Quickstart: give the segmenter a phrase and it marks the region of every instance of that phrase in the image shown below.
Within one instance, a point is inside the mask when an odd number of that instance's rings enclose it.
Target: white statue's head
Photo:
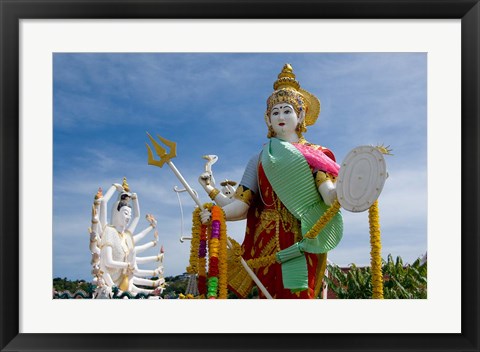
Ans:
[[[126,229],[132,217],[132,210],[129,204],[130,195],[126,194],[122,194],[119,200],[113,210],[112,215],[111,222],[113,226],[117,228],[117,230],[122,230]]]
[[[273,86],[274,92],[267,98],[267,107],[265,115],[265,120],[269,130],[267,138],[275,137],[291,141],[303,137],[303,133],[307,131],[306,126],[313,125],[318,117],[320,110],[320,102],[315,96],[300,87],[299,83],[296,79],[292,66],[286,63]]]
[[[270,112],[270,115],[267,123],[271,131],[273,131],[273,135],[280,139],[287,140],[291,140],[292,136],[297,136],[297,132],[300,131],[300,125],[301,127],[305,117],[305,114],[303,110],[297,114],[292,104],[284,103],[278,103],[273,106]]]

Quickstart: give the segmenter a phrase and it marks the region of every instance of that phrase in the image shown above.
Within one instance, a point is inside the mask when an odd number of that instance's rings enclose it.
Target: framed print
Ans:
[[[2,34],[1,47],[2,224],[1,241],[1,351],[48,350],[241,350],[427,350],[478,351],[478,340],[478,155],[480,6],[477,1],[322,1],[295,2],[161,1],[1,1]],[[380,211],[380,222],[391,236],[384,236],[384,255],[406,251],[428,256],[428,293],[420,299],[254,300],[94,300],[52,299],[52,278],[63,278],[66,266],[76,276],[91,279],[87,237],[70,236],[89,224],[92,198],[100,187],[106,192],[113,182],[137,189],[143,212],[156,212],[161,241],[165,241],[165,262],[180,273],[188,263],[189,249],[177,239],[179,218],[171,214],[179,208],[171,185],[180,183],[166,167],[159,170],[148,165],[146,144],[153,142],[145,132],[177,142],[176,170],[196,182],[206,160],[185,158],[192,150],[212,161],[214,151],[219,157],[217,170],[227,163],[256,152],[249,141],[265,138],[264,122],[279,134],[264,116],[264,104],[274,82],[293,75],[307,89],[316,85],[321,103],[322,128],[307,123],[310,134],[330,143],[341,156],[348,153],[352,136],[386,147],[392,142],[393,156],[386,160],[388,175],[384,192],[386,212]],[[357,247],[341,246],[329,256],[336,262],[369,262],[368,244]],[[240,180],[244,169],[227,174],[219,173],[221,180]],[[343,241],[360,241],[345,231]],[[118,169],[118,181],[104,169]]]

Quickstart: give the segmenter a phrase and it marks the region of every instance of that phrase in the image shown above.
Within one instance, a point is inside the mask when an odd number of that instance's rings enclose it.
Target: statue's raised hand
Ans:
[[[211,217],[211,212],[207,209],[203,209],[200,213],[200,217],[202,224],[207,224]]]
[[[211,184],[211,182],[212,174],[209,172],[205,172],[201,174],[198,179],[199,183],[201,184],[204,189],[206,189],[207,186]]]
[[[152,214],[146,214],[146,219],[150,224],[153,228],[156,228],[157,225],[157,221]]]
[[[124,191],[123,186],[117,183],[114,183],[113,186],[115,186],[115,187],[118,192],[122,192]]]

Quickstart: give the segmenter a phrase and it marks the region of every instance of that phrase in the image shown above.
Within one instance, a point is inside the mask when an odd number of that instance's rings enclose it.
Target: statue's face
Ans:
[[[270,122],[273,130],[278,138],[283,139],[288,139],[292,135],[296,133],[295,131],[298,123],[298,117],[292,105],[285,103],[280,103],[273,106],[270,115]]]
[[[132,216],[132,212],[131,208],[127,206],[124,206],[120,208],[118,216],[119,221],[121,226],[122,226],[126,227],[130,221]]]

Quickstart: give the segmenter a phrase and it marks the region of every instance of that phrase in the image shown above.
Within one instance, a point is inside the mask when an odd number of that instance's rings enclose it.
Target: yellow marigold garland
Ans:
[[[200,232],[201,226],[199,214],[200,214],[200,209],[196,208],[193,213],[192,220],[192,237],[190,251],[189,265],[186,269],[186,272],[190,274],[198,274],[198,253],[200,241]]]
[[[329,208],[320,218],[312,228],[306,233],[304,237],[312,239],[318,236],[318,235],[321,231],[328,223],[338,212],[340,209],[340,203],[336,199],[331,206]]]
[[[382,268],[381,247],[380,232],[379,217],[378,200],[369,208],[370,241],[371,245],[371,260],[372,280],[372,284],[373,288],[372,297],[374,299],[383,299],[383,279]]]

